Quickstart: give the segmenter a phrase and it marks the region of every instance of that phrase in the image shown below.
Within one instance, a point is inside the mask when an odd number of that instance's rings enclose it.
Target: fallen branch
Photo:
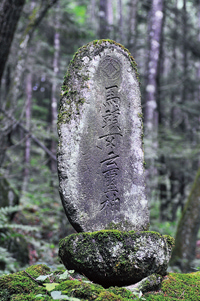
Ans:
[[[35,282],[39,285],[45,287],[45,286],[41,281],[37,280],[28,273],[25,271],[23,272],[26,273],[28,276],[29,277]]]

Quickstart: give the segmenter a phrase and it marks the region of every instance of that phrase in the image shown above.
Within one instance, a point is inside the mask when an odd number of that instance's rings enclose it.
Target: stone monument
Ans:
[[[109,229],[111,225],[120,230],[147,230],[149,225],[149,216],[147,200],[145,194],[144,167],[144,156],[142,146],[142,113],[140,97],[140,92],[135,63],[133,59],[125,48],[111,41],[101,41],[88,44],[77,52],[70,66],[63,85],[60,112],[58,118],[59,145],[58,150],[58,167],[61,199],[67,215],[71,223],[77,231],[91,231]]]
[[[64,209],[69,220],[77,232],[85,232],[68,237],[60,243],[59,255],[67,268],[71,268],[83,273],[92,280],[104,285],[121,285],[134,283],[153,273],[165,274],[171,250],[171,246],[168,239],[157,234],[148,232],[149,220],[148,202],[145,193],[144,164],[144,157],[142,145],[142,114],[138,76],[134,59],[122,45],[110,40],[94,41],[79,49],[70,64],[62,88],[58,125],[59,143],[57,156],[58,160],[59,190]]]

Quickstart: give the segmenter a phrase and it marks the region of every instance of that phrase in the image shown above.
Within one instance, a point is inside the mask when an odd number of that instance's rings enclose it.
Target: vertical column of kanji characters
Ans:
[[[118,85],[105,86],[105,92],[106,98],[102,105],[102,123],[103,135],[98,138],[103,139],[103,148],[105,152],[105,158],[100,162],[101,166],[101,170],[104,182],[104,194],[101,200],[101,211],[105,210],[106,215],[108,211],[120,211],[120,197],[118,188],[119,174],[120,169],[119,166],[120,153],[119,150],[119,141],[122,135],[119,121],[120,111],[120,100],[119,91]]]

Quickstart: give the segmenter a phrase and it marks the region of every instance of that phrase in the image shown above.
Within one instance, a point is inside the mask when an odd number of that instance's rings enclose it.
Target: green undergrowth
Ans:
[[[184,274],[178,273],[171,273],[167,276],[165,278],[162,284],[161,290],[158,292],[145,294],[146,301],[151,300],[156,300],[163,301],[167,300],[171,301],[176,300],[186,300],[199,301],[200,299],[200,272],[197,272],[193,273]]]
[[[25,301],[40,300],[44,301],[55,300],[69,300],[73,301],[86,300],[95,300],[99,301],[106,300],[110,301],[141,300],[200,300],[200,272],[198,272],[187,274],[171,273],[164,278],[161,288],[159,291],[143,294],[135,289],[136,290],[131,291],[123,287],[109,287],[107,290],[100,285],[93,283],[86,278],[72,271],[62,270],[57,270],[53,272],[45,265],[34,265],[36,266],[31,266],[24,271],[21,271],[13,274],[5,275],[0,278],[0,301]]]
[[[12,274],[6,275],[0,278],[0,301],[10,301],[41,300],[45,301],[52,300],[69,300],[73,301],[86,300],[117,300],[121,301],[130,300],[140,300],[136,293],[134,293],[124,288],[112,287],[105,289],[100,285],[92,283],[88,279],[74,273],[74,271],[63,271],[65,270],[51,272],[49,268],[45,265],[36,265],[30,267],[23,271]]]

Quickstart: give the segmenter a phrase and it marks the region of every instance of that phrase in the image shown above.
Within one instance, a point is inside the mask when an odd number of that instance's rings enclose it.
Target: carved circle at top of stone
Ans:
[[[121,68],[119,60],[110,56],[107,56],[101,60],[100,65],[100,70],[101,74],[105,79],[112,80],[118,80],[121,74]]]

